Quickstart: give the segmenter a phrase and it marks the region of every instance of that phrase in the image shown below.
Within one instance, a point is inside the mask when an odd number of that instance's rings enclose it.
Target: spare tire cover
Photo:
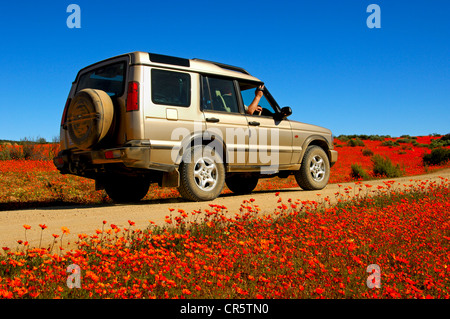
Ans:
[[[105,92],[101,90],[91,89],[83,89],[76,94],[69,105],[67,112],[67,127],[69,135],[73,143],[80,149],[85,150],[91,148],[105,137],[109,130],[112,123],[114,110],[112,101],[109,95]]]

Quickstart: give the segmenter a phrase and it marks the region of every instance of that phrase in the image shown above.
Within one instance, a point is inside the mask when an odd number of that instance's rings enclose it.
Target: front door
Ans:
[[[268,99],[263,95],[258,104],[262,107],[262,111],[249,114],[247,108],[252,102],[255,97],[255,90],[258,84],[244,83],[239,83],[242,101],[246,112],[246,116],[249,126],[249,154],[248,165],[256,165],[261,167],[261,173],[272,173],[277,172],[282,168],[291,164],[292,156],[292,132],[289,120],[277,120],[274,116],[277,112],[274,106],[269,103]]]
[[[201,80],[202,84],[202,98],[201,107],[204,115],[206,126],[206,137],[211,136],[215,142],[221,141],[221,145],[226,145],[226,150],[223,155],[228,165],[228,169],[233,171],[244,169],[248,160],[248,125],[244,112],[239,106],[236,91],[235,82],[231,79],[208,76],[203,76]],[[219,144],[215,144],[216,150]]]

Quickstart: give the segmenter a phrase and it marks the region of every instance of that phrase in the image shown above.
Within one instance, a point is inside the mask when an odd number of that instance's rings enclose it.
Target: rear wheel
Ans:
[[[135,202],[139,201],[144,198],[148,191],[149,190],[150,182],[148,179],[141,177],[119,176],[121,177],[111,177],[104,181],[105,185],[105,190],[108,195],[113,201],[121,203],[126,202]]]
[[[259,180],[258,176],[247,174],[232,174],[234,175],[227,176],[225,180],[227,186],[233,193],[241,195],[250,193],[255,189],[257,185]]]
[[[330,166],[328,157],[323,149],[320,146],[310,145],[305,152],[300,169],[294,173],[295,178],[298,184],[302,189],[307,190],[319,190],[324,188],[327,184],[329,179],[330,173]]]
[[[221,157],[217,154],[213,148],[206,146],[201,145],[192,147],[184,155],[179,169],[180,173],[180,185],[178,189],[182,197],[188,200],[195,201],[202,201],[213,200],[219,196],[223,188],[225,177],[225,168]]]

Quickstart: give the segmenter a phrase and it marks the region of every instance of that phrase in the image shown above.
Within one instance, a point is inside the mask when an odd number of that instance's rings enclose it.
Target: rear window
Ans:
[[[186,73],[168,71],[157,69],[152,69],[152,78],[151,82],[152,90],[152,103],[166,105],[188,107],[190,106],[190,100],[191,82],[190,75]]]
[[[88,72],[81,75],[79,81],[78,80],[77,92],[81,90],[86,88],[97,89],[105,91],[109,96],[122,96],[124,92],[124,87],[125,71],[126,67],[124,62],[120,62],[99,68]]]

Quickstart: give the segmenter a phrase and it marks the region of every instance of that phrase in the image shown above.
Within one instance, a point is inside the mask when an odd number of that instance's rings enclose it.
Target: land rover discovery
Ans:
[[[143,52],[133,52],[95,63],[80,70],[73,83],[63,112],[60,131],[61,139],[61,150],[53,163],[62,174],[72,174],[94,179],[96,190],[105,189],[110,198],[117,202],[140,201],[147,193],[152,182],[164,187],[177,187],[183,198],[193,201],[212,200],[219,196],[225,183],[235,194],[244,194],[252,192],[261,178],[294,176],[299,186],[305,190],[320,190],[328,184],[330,168],[337,160],[337,153],[333,148],[332,134],[328,129],[287,119],[292,112],[290,107],[280,107],[263,82],[252,76],[244,68],[198,59],[187,59]],[[263,92],[258,103],[260,111],[250,114],[248,110],[259,90]]]

